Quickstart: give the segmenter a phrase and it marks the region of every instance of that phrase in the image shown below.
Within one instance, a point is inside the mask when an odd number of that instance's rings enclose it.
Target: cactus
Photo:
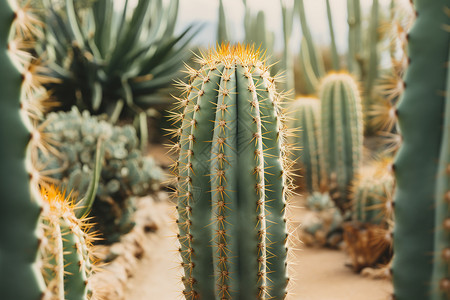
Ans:
[[[284,299],[288,282],[286,262],[287,252],[286,244],[287,234],[285,220],[287,183],[285,138],[286,134],[279,106],[280,94],[276,92],[274,82],[264,62],[259,60],[259,53],[249,47],[223,45],[216,50],[211,50],[198,59],[202,66],[200,70],[187,69],[191,77],[180,104],[185,110],[178,118],[182,125],[176,132],[180,138],[174,149],[180,149],[179,160],[175,166],[175,173],[178,184],[176,195],[178,199],[178,219],[180,250],[184,272],[183,282],[185,287],[183,293],[187,299],[235,299]]]
[[[362,58],[361,53],[362,41],[361,18],[361,13],[360,0],[347,0],[347,14],[348,18],[347,21],[349,26],[348,41],[348,61],[347,68],[351,73],[360,75],[362,71],[360,63]]]
[[[350,210],[349,188],[352,181],[357,173],[361,163],[362,149],[363,131],[362,110],[358,87],[353,78],[349,75],[345,73],[331,73],[324,78],[320,86],[321,112],[322,112],[321,119],[322,141],[325,159],[325,167],[329,174],[330,194],[337,207],[343,212]]]
[[[353,182],[351,188],[352,210],[352,221],[382,225],[386,227],[393,223],[393,202],[394,180],[393,176],[388,171],[386,167],[389,160],[381,160],[374,162],[368,166],[362,168],[360,172]]]
[[[393,216],[393,202],[394,180],[393,176],[388,170],[387,166],[391,164],[391,159],[384,159],[372,162],[369,166],[363,168],[354,181],[352,187],[352,212],[351,220],[343,224],[346,247],[351,259],[353,269],[357,272],[366,267],[373,267],[382,264],[388,264],[392,256],[392,228],[394,223]]]
[[[242,0],[244,7],[244,22],[243,22],[245,34],[243,42],[249,44],[254,44],[257,48],[265,50],[270,63],[275,63],[271,57],[274,53],[275,33],[267,30],[266,26],[265,15],[263,11],[258,11],[256,16],[253,15],[250,8],[247,3],[247,0]],[[229,34],[225,11],[223,4],[223,0],[219,0],[219,18],[217,32],[217,40],[219,44],[228,42],[232,40]]]
[[[53,185],[46,188],[42,188],[41,193],[44,199],[44,207],[41,221],[43,225],[44,237],[43,242],[40,247],[40,255],[43,262],[44,262],[42,272],[46,282],[49,299],[85,300],[91,299],[92,291],[90,285],[89,278],[93,271],[93,261],[94,259],[91,248],[92,241],[94,238],[93,233],[87,233],[90,226],[85,220],[84,216],[79,220],[75,215],[75,210],[82,207],[75,207],[74,199],[57,190]],[[83,209],[84,215],[88,209]]]
[[[305,9],[304,6],[304,0],[298,0],[297,7],[300,18],[301,26],[303,37],[301,44],[300,57],[300,62],[305,75],[306,80],[308,85],[308,93],[313,93],[317,90],[320,80],[325,74],[325,69],[322,56],[321,58],[320,50],[319,52],[316,47],[313,41],[311,33],[307,22]]]
[[[449,272],[450,252],[450,242],[449,238],[450,224],[449,212],[450,192],[449,183],[450,185],[450,96],[449,92],[450,84],[450,72],[447,68],[446,88],[447,87],[445,103],[444,128],[443,128],[439,159],[436,185],[435,190],[435,215],[434,252],[432,280],[432,290],[433,300],[440,300],[449,299],[450,295],[450,276]],[[448,60],[450,60],[450,54]]]
[[[339,55],[337,49],[335,38],[334,28],[333,24],[330,0],[326,0],[328,22],[330,34],[331,48],[332,68],[333,70],[338,71],[340,70],[340,62]]]
[[[41,200],[38,189],[40,174],[32,155],[38,147],[44,148],[46,144],[44,138],[30,120],[30,116],[35,120],[42,104],[37,101],[40,94],[40,81],[30,57],[24,54],[24,50],[32,41],[33,31],[39,26],[27,5],[20,5],[12,1],[0,1],[0,85],[1,93],[0,138],[2,142],[0,149],[0,188],[1,192],[0,211],[0,283],[1,299],[40,300],[45,286],[36,264],[39,241],[37,234],[38,220],[41,208]],[[28,41],[24,42],[25,37]]]
[[[290,43],[293,27],[295,12],[295,8],[289,7],[288,6],[285,0],[280,0],[281,10],[282,14],[283,30],[283,39],[284,43],[283,52],[283,58],[281,62],[281,66],[285,73],[285,80],[284,85],[286,90],[290,92],[295,92],[294,67],[295,66],[291,63],[294,58],[291,49]]]
[[[444,91],[448,91],[448,70],[450,34],[444,27],[448,23],[449,19],[446,9],[449,1],[441,0],[415,0],[416,20],[407,36],[409,63],[404,79],[405,88],[397,107],[398,122],[403,142],[396,156],[394,166],[396,181],[394,242],[393,278],[395,299],[448,299],[448,280],[437,269],[433,279],[433,263],[444,262],[436,256],[446,253],[440,248],[434,248],[435,244],[440,244],[443,233],[442,217],[447,214],[448,205],[445,201],[447,174],[446,156],[448,156],[447,141],[443,134],[449,134],[444,128],[444,113],[448,107]],[[447,272],[448,266],[446,262],[438,268]],[[445,232],[445,240],[448,241],[448,236]],[[432,259],[434,253],[437,259]],[[434,278],[437,282],[431,282]]]
[[[300,97],[292,104],[291,108],[294,113],[292,120],[291,127],[299,131],[298,135],[300,139],[294,138],[293,143],[298,148],[292,151],[294,160],[299,160],[301,175],[302,182],[300,186],[302,192],[311,194],[314,192],[323,192],[326,187],[327,177],[323,152],[322,142],[320,138],[320,101],[316,98]]]
[[[134,226],[130,218],[133,209],[133,199],[127,198],[146,195],[156,188],[158,183],[162,178],[162,172],[151,157],[143,157],[138,149],[138,141],[134,127],[128,125],[123,127],[114,126],[98,117],[92,116],[86,111],[81,114],[75,106],[71,112],[50,113],[42,126],[42,132],[51,136],[56,143],[55,147],[60,154],[58,156],[41,154],[40,159],[46,167],[45,172],[48,176],[48,183],[59,183],[67,190],[75,189],[77,194],[73,195],[78,203],[80,196],[85,194],[88,188],[95,169],[96,162],[97,140],[103,139],[105,163],[102,169],[96,194],[97,201],[93,203],[93,215],[97,216],[96,220],[98,231],[103,232],[104,242],[112,242],[118,239],[118,233],[126,233]]]
[[[218,20],[217,37],[217,41],[220,43],[225,43],[229,41],[229,39],[228,28],[226,20],[226,16],[223,4],[223,0],[219,0],[219,11]]]

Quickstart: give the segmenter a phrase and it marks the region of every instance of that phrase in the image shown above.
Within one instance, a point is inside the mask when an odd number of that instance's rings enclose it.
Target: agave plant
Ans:
[[[80,9],[74,0],[43,0],[48,13],[45,17],[46,21],[46,35],[37,51],[48,56],[50,61],[49,72],[59,82],[48,85],[54,95],[61,103],[58,109],[68,111],[74,104],[82,110],[89,110],[91,114],[108,113],[113,123],[120,118],[137,116],[153,105],[161,103],[162,97],[154,95],[158,90],[170,84],[182,65],[183,60],[190,54],[186,50],[188,42],[193,38],[192,25],[179,35],[173,34],[178,12],[179,0],[139,0],[136,5],[127,0],[120,5],[111,0],[97,0],[89,7]]]

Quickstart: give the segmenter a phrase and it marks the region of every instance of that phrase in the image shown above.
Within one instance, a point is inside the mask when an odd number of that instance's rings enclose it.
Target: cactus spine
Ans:
[[[404,78],[405,89],[397,107],[398,122],[403,142],[397,154],[394,165],[397,187],[395,201],[394,255],[393,268],[394,297],[400,300],[430,299],[431,295],[447,288],[445,284],[439,287],[431,283],[433,270],[433,253],[438,250],[434,248],[434,236],[436,215],[435,208],[440,209],[445,205],[445,210],[439,213],[440,218],[447,210],[447,204],[443,204],[444,199],[435,197],[442,195],[443,182],[447,180],[442,170],[447,170],[445,165],[438,166],[440,151],[447,146],[442,147],[445,104],[444,91],[448,90],[447,80],[450,34],[444,27],[450,21],[445,9],[449,5],[447,0],[415,0],[416,20],[408,35],[408,45],[409,65]],[[442,234],[442,222],[438,227],[437,235]],[[441,154],[441,163],[445,163],[445,152]],[[436,194],[436,179],[440,182]],[[435,276],[440,278],[443,274]]]
[[[0,83],[1,95],[0,138],[3,142],[0,148],[0,188],[1,192],[0,217],[0,289],[3,299],[37,300],[41,299],[43,288],[43,281],[35,264],[39,242],[36,232],[40,210],[40,197],[37,188],[39,177],[29,155],[42,142],[38,131],[33,128],[31,122],[24,123],[30,113],[36,91],[35,74],[31,73],[32,65],[22,66],[26,59],[20,54],[24,46],[23,35],[31,36],[29,29],[34,28],[26,8],[16,6],[12,8],[9,1],[0,1]]]
[[[352,77],[345,73],[331,73],[324,78],[319,91],[321,102],[322,120],[321,118],[322,141],[324,149],[325,162],[326,170],[328,170],[331,196],[340,210],[344,212],[349,209],[349,187],[351,182],[357,173],[360,166],[362,153],[363,127],[361,102],[357,85]]]
[[[175,147],[181,149],[176,168],[178,207],[178,218],[180,250],[185,274],[183,278],[185,289],[183,293],[187,299],[270,299],[284,299],[288,280],[286,268],[286,226],[284,218],[286,204],[285,199],[287,176],[285,169],[285,149],[283,145],[285,134],[279,107],[280,96],[275,89],[274,81],[264,63],[259,60],[259,53],[248,47],[223,45],[216,50],[211,50],[198,59],[202,66],[200,70],[188,69],[191,79],[185,90],[185,95],[179,104],[185,109],[179,117],[182,124],[178,132],[180,138]]]
[[[326,179],[325,164],[319,130],[320,128],[320,101],[316,98],[303,97],[296,100],[293,104],[292,109],[296,113],[293,117],[292,127],[299,131],[299,142],[295,143],[298,148],[292,152],[294,158],[298,158],[304,184],[299,184],[303,192],[311,193],[322,191],[326,184]]]

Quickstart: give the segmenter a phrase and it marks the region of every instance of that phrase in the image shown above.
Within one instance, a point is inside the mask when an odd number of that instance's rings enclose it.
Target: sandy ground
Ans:
[[[293,293],[288,299],[295,300],[387,300],[392,290],[392,285],[388,280],[370,279],[354,273],[348,268],[344,266],[347,258],[344,252],[336,250],[325,249],[307,248],[300,244],[296,253],[297,261],[293,277],[296,283],[293,287]],[[168,226],[162,226],[158,232],[151,237],[146,246],[150,249],[147,255],[142,259],[140,267],[130,281],[125,299],[136,300],[169,300],[184,299],[181,295],[182,285],[180,281],[182,269],[177,266],[178,257],[176,251],[177,245],[175,237],[175,224],[173,220],[173,208],[163,202],[157,204],[157,208],[165,216]]]

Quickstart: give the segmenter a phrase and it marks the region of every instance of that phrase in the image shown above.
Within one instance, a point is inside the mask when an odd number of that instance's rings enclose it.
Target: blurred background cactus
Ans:
[[[352,183],[351,192],[351,218],[343,226],[346,249],[350,255],[353,269],[358,272],[367,267],[378,267],[381,265],[386,265],[391,261],[393,243],[392,234],[394,223],[393,210],[394,178],[392,173],[388,169],[392,163],[390,159],[384,160],[380,159],[362,168],[358,175]]]
[[[349,195],[350,185],[359,171],[362,161],[363,133],[363,126],[361,100],[359,89],[356,82],[349,74],[343,73],[331,73],[324,78],[320,86],[321,112],[322,112],[321,123],[321,136],[324,153],[325,168],[328,173],[328,178],[330,195],[338,208],[344,213],[350,209],[350,199]]]

